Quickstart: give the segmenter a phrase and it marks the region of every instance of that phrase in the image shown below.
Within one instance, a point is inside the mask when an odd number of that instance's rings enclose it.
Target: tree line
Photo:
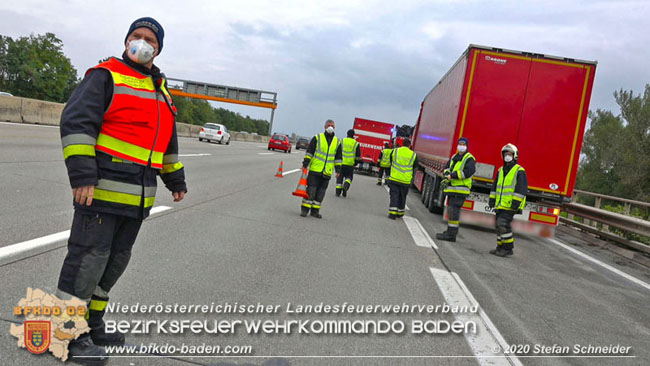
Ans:
[[[214,108],[205,100],[182,97],[174,97],[174,102],[178,110],[177,121],[187,123],[198,125],[202,125],[208,122],[220,123],[226,126],[229,130],[236,131],[244,131],[261,135],[266,135],[268,132],[269,124],[266,120],[260,119],[253,119],[249,116],[242,116],[241,114],[222,108]]]

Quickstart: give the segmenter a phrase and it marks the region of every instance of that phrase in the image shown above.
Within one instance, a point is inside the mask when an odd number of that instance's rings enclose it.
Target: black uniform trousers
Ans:
[[[511,226],[511,223],[517,211],[507,210],[496,210],[496,221],[497,243],[497,249],[506,250],[512,250],[514,246],[514,238]]]
[[[70,236],[68,242],[68,252],[63,263],[58,283],[58,296],[63,299],[72,295],[90,303],[88,323],[91,328],[95,328],[103,326],[102,318],[105,306],[108,300],[108,293],[126,269],[130,259],[132,249],[143,220],[113,214],[85,212],[80,210],[75,210]],[[100,305],[95,306],[94,302]]]
[[[378,175],[378,183],[382,183],[382,179],[384,176],[388,177],[390,173],[390,167],[381,167],[380,165]]]
[[[454,194],[452,193],[447,195],[448,199],[448,209],[447,207],[448,215],[448,225],[447,232],[454,234],[458,233],[459,227],[461,210],[465,200],[466,195]]]
[[[342,165],[341,170],[341,174],[337,177],[336,184],[336,193],[338,196],[345,187],[346,192],[349,188],[353,179],[354,171],[354,166]]]
[[[390,215],[396,217],[403,217],[405,213],[406,199],[410,188],[410,184],[405,184],[389,180],[387,184],[388,184],[390,197],[389,212]]]
[[[309,196],[307,199],[303,199],[302,203],[302,207],[309,209],[312,209],[313,212],[317,212],[321,207],[322,202],[325,196],[326,191],[329,183],[330,177],[319,174],[314,173],[310,171],[307,178],[307,192]]]

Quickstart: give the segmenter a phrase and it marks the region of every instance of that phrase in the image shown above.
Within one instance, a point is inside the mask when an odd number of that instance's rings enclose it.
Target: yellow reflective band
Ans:
[[[97,145],[102,146],[145,162],[148,161],[151,150],[132,144],[125,142],[113,137],[100,133],[97,140]],[[154,151],[151,155],[152,164],[162,164],[164,153]]]
[[[97,300],[95,299],[91,299],[90,303],[89,310],[98,311],[103,311],[107,306],[108,301]]]
[[[95,156],[95,146],[91,145],[68,145],[63,150],[64,156],[64,160],[71,156],[79,155],[86,156]]]
[[[112,76],[115,84],[119,84],[126,85],[133,88],[141,89],[151,91],[155,91],[154,85],[152,79],[149,77],[145,77],[141,79],[132,76],[126,75],[111,71]]]
[[[109,191],[97,188],[95,188],[94,193],[93,199],[110,202],[117,203],[134,206],[140,206],[141,199],[141,195],[136,195],[124,193]],[[144,207],[149,207],[153,206],[156,197],[146,197]]]
[[[163,164],[163,168],[161,171],[162,174],[166,174],[174,172],[179,170],[183,168],[183,164],[180,162],[176,162],[178,163],[170,164]]]

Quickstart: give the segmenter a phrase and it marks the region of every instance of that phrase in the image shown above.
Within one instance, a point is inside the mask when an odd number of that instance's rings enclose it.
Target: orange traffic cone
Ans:
[[[276,177],[278,177],[282,178],[283,176],[283,162],[282,160],[279,166],[278,170],[275,176]]]
[[[292,194],[295,196],[301,197],[306,199],[310,197],[306,190],[307,188],[307,182],[308,170],[307,168],[303,168],[302,173],[302,175],[299,181],[298,185],[296,189]]]

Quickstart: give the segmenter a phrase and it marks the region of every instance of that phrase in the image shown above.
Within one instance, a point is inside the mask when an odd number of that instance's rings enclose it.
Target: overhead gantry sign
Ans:
[[[277,93],[273,92],[206,83],[180,79],[168,78],[168,89],[172,95],[237,104],[271,109],[270,121],[268,134],[270,135],[272,131],[274,112],[277,107]]]

